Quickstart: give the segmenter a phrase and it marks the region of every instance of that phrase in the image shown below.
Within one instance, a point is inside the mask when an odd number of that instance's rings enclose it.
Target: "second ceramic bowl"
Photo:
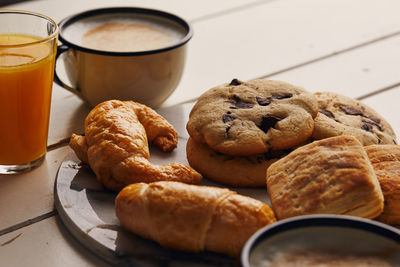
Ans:
[[[247,242],[242,250],[241,261],[243,267],[292,266],[377,266],[400,266],[400,231],[396,228],[374,221],[350,216],[332,215],[311,215],[296,217],[280,221],[264,228],[255,233]]]

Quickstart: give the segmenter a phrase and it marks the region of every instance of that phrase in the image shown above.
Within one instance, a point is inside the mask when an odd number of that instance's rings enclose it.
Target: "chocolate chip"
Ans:
[[[361,128],[366,131],[371,132],[373,132],[373,125],[370,123],[363,121],[362,124]]]
[[[382,130],[382,126],[378,123],[376,121],[372,120],[368,117],[364,117],[370,119],[370,121],[366,121],[364,120],[361,122],[366,123],[373,125],[375,125],[381,132]]]
[[[225,137],[228,138],[229,138],[229,131],[231,127],[232,126],[227,126],[225,130]]]
[[[234,78],[234,80],[233,78],[229,85],[237,86],[241,84],[241,83],[238,79]]]
[[[292,94],[273,94],[272,97],[272,99],[276,99],[281,100],[279,99],[284,99],[292,97]]]
[[[372,115],[364,115],[363,112],[356,108],[348,106],[340,106],[340,109],[344,112],[349,115],[359,115],[365,118],[370,120],[369,122],[363,121],[362,129],[366,130],[367,131],[371,131],[374,125],[381,131],[382,131],[382,127],[380,124],[381,120],[378,118]],[[365,110],[365,109],[362,105],[360,109]]]
[[[241,102],[236,102],[235,105],[236,108],[241,109],[248,109],[253,107],[255,105],[253,104],[248,102],[240,101]]]
[[[281,120],[280,118],[273,116],[263,116],[261,122],[261,123],[258,127],[264,132],[266,133],[269,129],[274,127],[277,122]]]
[[[393,144],[397,144],[396,140],[395,139],[391,140],[393,141]]]
[[[222,118],[222,121],[225,123],[232,121],[236,118],[228,114],[224,114]]]
[[[256,99],[257,103],[262,106],[266,106],[270,104],[272,100],[272,99],[268,97],[269,98],[258,97],[257,95]]]
[[[332,112],[329,111],[324,109],[320,109],[319,112],[330,118],[334,119],[335,118]]]
[[[376,123],[376,124],[380,124],[381,120],[378,118],[371,115],[367,115],[369,116],[364,116],[364,117],[369,119]]]
[[[381,125],[377,123],[374,122],[373,124],[381,131],[383,131]]]
[[[229,108],[236,109],[248,109],[253,107],[254,105],[253,103],[247,102],[246,102],[238,97],[239,96],[234,95],[233,97],[235,102],[235,106],[233,108],[232,106]]]
[[[359,110],[356,108],[349,106],[340,106],[340,109],[345,113],[349,115],[359,115],[363,116],[363,113]]]

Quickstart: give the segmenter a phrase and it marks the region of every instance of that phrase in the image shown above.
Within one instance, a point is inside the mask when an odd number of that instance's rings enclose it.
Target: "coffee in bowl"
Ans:
[[[65,28],[64,34],[67,39],[76,44],[89,49],[114,52],[133,52],[153,50],[170,46],[177,44],[184,37],[186,33],[180,25],[170,20],[154,16],[131,13],[112,13],[93,16],[80,20],[72,24]]]
[[[132,100],[154,107],[159,106],[175,89],[182,75],[186,51],[186,43],[190,40],[192,33],[190,26],[182,19],[172,14],[157,10],[137,8],[106,8],[83,12],[63,20],[60,24],[60,40],[64,46],[59,47],[62,54],[67,75],[72,85],[64,84],[58,77],[54,78],[59,84],[77,94],[92,106],[109,99]]]
[[[110,21],[87,31],[82,38],[82,42],[83,46],[94,49],[99,50],[120,52],[141,51],[151,50],[163,47],[166,47],[175,43],[180,39],[175,38],[176,32],[165,29],[159,29],[147,23],[119,22],[121,21]]]

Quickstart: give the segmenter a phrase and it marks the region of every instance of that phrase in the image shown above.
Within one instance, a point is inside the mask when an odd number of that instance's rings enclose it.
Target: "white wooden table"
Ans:
[[[156,8],[175,13],[189,21],[194,29],[194,37],[189,43],[187,61],[182,79],[177,89],[162,106],[167,107],[193,99],[211,87],[229,81],[234,77],[244,80],[259,78],[279,79],[302,86],[310,91],[332,91],[360,99],[375,109],[390,122],[399,137],[400,135],[400,2],[396,0],[263,0],[221,0],[217,1],[209,0],[195,1],[173,0],[166,1],[158,0],[141,1],[127,0],[63,0],[47,0],[43,1],[31,1],[9,6],[7,8],[30,10],[45,14],[58,21],[67,16],[87,9],[109,6],[135,6]],[[60,220],[54,208],[53,188],[57,170],[64,157],[71,151],[65,140],[74,132],[83,132],[83,121],[90,108],[74,95],[54,84],[49,139],[49,150],[44,163],[38,168],[30,172],[18,175],[0,175],[0,266],[108,266],[103,261],[91,253],[71,236]]]

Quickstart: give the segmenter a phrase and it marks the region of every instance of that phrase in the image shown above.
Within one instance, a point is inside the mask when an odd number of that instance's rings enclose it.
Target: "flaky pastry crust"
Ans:
[[[367,153],[380,184],[384,198],[384,209],[381,215],[376,220],[389,224],[400,225],[400,145],[395,145],[388,144],[384,145],[375,145],[365,146],[364,148]]]
[[[175,182],[162,181],[148,184],[138,183],[130,185],[121,190],[115,201],[116,214],[123,227],[143,237],[156,241],[164,247],[177,250],[196,252],[207,250],[226,254],[233,257],[238,257],[243,246],[250,236],[261,228],[276,221],[273,212],[267,204],[252,198],[237,194],[233,191],[223,188],[191,185]]]
[[[100,182],[110,189],[118,191],[128,184],[140,182],[152,182],[166,180],[197,184],[201,182],[201,175],[190,167],[180,163],[174,163],[163,165],[155,165],[149,162],[149,149],[148,142],[152,143],[165,152],[171,151],[177,147],[178,137],[177,133],[171,124],[164,118],[150,108],[142,104],[131,101],[110,100],[99,104],[90,112],[85,121],[85,136],[73,134],[70,140],[70,146],[75,152],[79,159],[89,164]]]
[[[272,164],[267,171],[267,187],[273,209],[278,219],[283,219],[295,216],[311,214],[342,214],[362,217],[370,219],[379,216],[383,209],[383,196],[380,186],[368,157],[361,144],[355,137],[342,135],[337,137],[322,139],[296,149],[287,156]]]

